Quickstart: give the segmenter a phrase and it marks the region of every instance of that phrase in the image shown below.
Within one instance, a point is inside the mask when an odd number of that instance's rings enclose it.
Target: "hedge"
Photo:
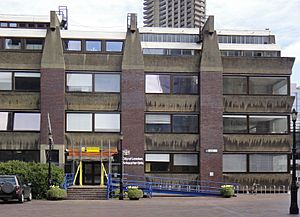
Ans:
[[[20,178],[23,184],[31,183],[32,193],[33,197],[37,199],[46,198],[46,194],[48,189],[48,164],[34,163],[32,162],[28,163],[20,161],[10,161],[6,162],[0,162],[0,175],[18,175]],[[57,185],[61,185],[64,180],[64,170],[61,168],[54,165],[51,166],[52,172],[52,177],[53,183],[51,184]]]

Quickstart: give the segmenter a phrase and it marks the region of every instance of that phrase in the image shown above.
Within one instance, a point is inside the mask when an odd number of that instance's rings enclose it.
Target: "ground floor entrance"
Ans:
[[[95,161],[91,161],[93,162],[83,162],[83,185],[100,185],[101,179],[101,162]]]

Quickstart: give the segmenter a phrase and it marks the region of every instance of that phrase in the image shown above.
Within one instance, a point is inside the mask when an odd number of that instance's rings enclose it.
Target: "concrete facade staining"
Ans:
[[[131,150],[130,157],[144,158],[144,153],[185,153],[190,152],[199,154],[199,173],[158,173],[146,173],[152,175],[218,181],[222,180],[238,182],[242,185],[250,185],[254,182],[269,185],[289,185],[289,171],[277,173],[222,173],[222,161],[223,153],[277,153],[290,154],[291,134],[279,135],[223,134],[223,113],[238,114],[270,114],[289,115],[293,101],[293,97],[288,96],[257,96],[223,95],[223,75],[253,75],[260,76],[273,75],[290,77],[294,58],[272,57],[268,58],[260,57],[225,57],[221,56],[214,24],[213,17],[209,18],[201,32],[202,45],[201,54],[188,56],[144,55],[142,51],[139,29],[134,27],[134,18],[125,36],[123,54],[99,53],[65,52],[62,46],[62,39],[61,32],[66,30],[60,30],[59,23],[54,12],[51,12],[51,22],[45,36],[44,48],[42,52],[25,52],[0,50],[0,70],[39,70],[41,74],[41,86],[40,93],[13,92],[0,92],[0,111],[23,110],[41,111],[41,128],[40,133],[17,132],[0,132],[0,150],[40,150],[40,162],[45,162],[45,151],[47,147],[47,113],[50,114],[55,145],[54,149],[59,150],[59,162],[64,164],[64,149],[71,144],[75,147],[84,146],[98,146],[102,144],[107,147],[108,142],[112,148],[119,145],[120,133],[104,133],[66,132],[65,115],[66,111],[92,111],[121,112],[121,130],[124,136],[123,148]],[[74,93],[65,91],[65,85],[66,71],[121,71],[121,90],[120,94],[102,93]],[[167,95],[145,94],[145,73],[192,73],[199,74],[199,95]],[[145,123],[144,117],[147,112],[184,113],[197,113],[199,117],[199,132],[195,134],[166,134],[144,133]],[[144,165],[125,165],[125,173],[144,175]],[[216,149],[217,153],[209,153],[207,149]],[[71,38],[81,38],[75,34]],[[2,33],[1,37],[7,37]]]

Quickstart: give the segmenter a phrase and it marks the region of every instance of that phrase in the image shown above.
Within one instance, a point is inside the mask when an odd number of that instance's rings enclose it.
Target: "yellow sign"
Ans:
[[[98,147],[82,147],[81,151],[82,149],[82,152],[93,153],[99,153],[100,152],[100,148]]]

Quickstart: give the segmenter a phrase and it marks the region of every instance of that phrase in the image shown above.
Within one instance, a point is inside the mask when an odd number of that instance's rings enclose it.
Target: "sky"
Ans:
[[[282,56],[287,57],[297,57],[293,68],[292,81],[300,86],[300,11],[300,0],[206,0],[207,8],[207,15],[215,15],[215,28],[218,29],[261,30],[269,28],[276,37],[276,41],[282,50]],[[142,26],[143,16],[143,0],[72,0],[0,0],[0,14],[23,14],[48,15],[51,10],[57,10],[59,5],[67,6],[69,11],[69,29],[92,30],[96,31],[106,29],[110,32],[111,28],[126,31],[126,22],[127,13],[138,13],[138,26]]]

